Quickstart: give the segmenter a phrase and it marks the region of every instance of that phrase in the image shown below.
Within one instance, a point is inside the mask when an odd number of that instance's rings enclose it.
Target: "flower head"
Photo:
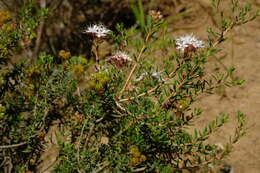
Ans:
[[[122,51],[118,51],[111,57],[117,59],[122,59],[124,61],[132,61],[131,57],[126,53]]]
[[[190,45],[197,49],[198,48],[203,48],[204,46],[204,42],[200,40],[199,40],[194,36],[191,34],[192,35],[188,35],[182,36],[176,39],[176,41],[177,49],[181,49],[179,50],[184,51],[185,49],[186,48],[190,46]]]
[[[91,25],[93,26],[89,26],[85,31],[82,32],[84,33],[92,35],[93,37],[100,38],[108,36],[106,35],[111,31],[104,26],[102,25]]]
[[[111,56],[106,59],[106,61],[110,63],[115,65],[116,67],[120,68],[124,66],[133,60],[131,58],[127,53],[120,51],[119,51],[115,53]]]
[[[150,12],[149,10],[149,14],[155,22],[156,22],[160,21],[163,17],[163,16],[160,11],[151,10]]]

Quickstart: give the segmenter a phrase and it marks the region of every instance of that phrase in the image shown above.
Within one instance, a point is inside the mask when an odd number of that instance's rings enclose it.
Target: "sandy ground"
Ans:
[[[204,108],[204,115],[197,121],[196,126],[198,127],[202,127],[207,123],[214,119],[219,113],[224,112],[231,114],[231,122],[226,125],[211,138],[210,137],[210,142],[215,143],[224,144],[234,132],[234,124],[236,112],[239,110],[248,115],[247,119],[249,128],[248,132],[236,145],[234,151],[227,160],[228,164],[232,165],[234,173],[260,173],[260,167],[260,107],[260,18],[243,26],[235,28],[229,35],[231,39],[220,46],[223,50],[221,54],[226,54],[226,56],[220,61],[226,65],[233,65],[237,68],[236,75],[240,78],[247,80],[243,85],[226,89],[220,94],[203,96],[199,101],[198,106]],[[174,32],[174,36],[186,33],[193,33],[201,39],[206,39],[207,37],[206,30],[208,26],[212,25],[211,18],[206,16],[208,15],[207,10],[203,10],[203,6],[198,5],[195,1],[192,8],[197,8],[194,13],[195,18],[199,16],[200,21],[191,22],[191,18],[194,16],[175,23],[173,26],[173,31],[175,26],[178,31]],[[216,60],[212,59],[210,62],[212,67],[216,64],[218,64]],[[181,22],[184,27],[179,27]],[[185,28],[185,20],[186,20],[187,24]],[[195,24],[199,22],[201,23],[199,25]],[[187,27],[189,26],[193,26],[195,27]]]
[[[238,29],[233,32],[233,40],[221,46],[229,48],[229,55],[222,61],[226,64],[233,64],[237,69],[236,75],[240,78],[247,80],[242,86],[226,89],[226,97],[223,97],[215,95],[207,96],[200,99],[200,106],[205,107],[205,116],[199,120],[199,125],[206,123],[213,119],[215,115],[221,112],[226,112],[234,115],[238,109],[249,116],[247,117],[249,130],[247,135],[241,139],[237,145],[235,150],[230,157],[229,161],[233,166],[236,173],[260,173],[260,156],[259,158],[260,150],[260,114],[259,116],[260,108],[260,55],[259,57],[260,49],[260,37],[258,36],[260,32],[260,19],[256,21],[248,24]],[[211,139],[217,143],[221,143],[224,139],[228,139],[228,135],[234,132],[233,124],[231,123],[217,133],[215,139]],[[233,57],[232,54],[232,46],[233,48]]]

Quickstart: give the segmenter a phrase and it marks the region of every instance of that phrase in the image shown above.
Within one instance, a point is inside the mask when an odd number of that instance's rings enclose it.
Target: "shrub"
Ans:
[[[45,142],[44,138],[55,121],[60,127],[60,135],[55,134],[59,145],[58,155],[53,155],[57,161],[54,165],[55,172],[177,172],[209,170],[209,165],[222,160],[233,150],[233,145],[246,133],[245,122],[245,116],[242,112],[237,113],[236,131],[222,148],[207,142],[208,138],[228,121],[229,115],[223,113],[201,130],[193,129],[193,133],[189,132],[197,118],[202,115],[202,109],[193,106],[199,96],[205,93],[212,94],[217,87],[240,85],[244,82],[233,77],[234,67],[222,72],[209,74],[205,73],[205,65],[210,57],[221,51],[217,46],[226,40],[228,32],[235,27],[246,23],[258,17],[258,12],[252,15],[250,5],[240,8],[237,1],[232,1],[230,15],[224,15],[224,11],[220,13],[221,17],[218,28],[210,28],[207,42],[199,40],[193,35],[188,35],[174,39],[167,34],[168,27],[160,12],[152,11],[147,16],[143,12],[141,1],[133,7],[138,25],[125,29],[121,23],[116,26],[117,31],[113,33],[103,26],[93,25],[84,32],[93,43],[93,56],[89,59],[79,56],[74,56],[69,52],[61,50],[58,55],[52,55],[42,52],[39,57],[30,63],[22,62],[8,66],[10,58],[10,52],[17,51],[20,42],[34,34],[33,30],[39,22],[40,17],[33,17],[30,12],[33,7],[28,5],[23,9],[28,13],[22,13],[22,24],[17,23],[18,27],[7,31],[1,26],[1,35],[6,41],[1,44],[1,55],[5,61],[1,70],[0,129],[1,144],[0,148],[1,154],[0,162],[5,171],[10,170],[14,172],[39,171],[40,159]],[[103,60],[99,56],[100,51],[99,46],[108,36],[114,40],[113,48],[116,52]],[[10,22],[9,12],[3,12],[6,19],[4,22]],[[212,1],[213,6],[218,9],[221,1]],[[44,16],[48,10],[42,9],[39,16]]]

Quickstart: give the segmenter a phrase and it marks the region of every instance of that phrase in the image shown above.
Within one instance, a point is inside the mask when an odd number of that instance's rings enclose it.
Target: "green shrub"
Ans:
[[[44,137],[48,132],[53,122],[59,120],[59,125],[68,131],[70,135],[62,134],[57,136],[59,150],[54,167],[56,172],[180,172],[210,171],[209,165],[222,160],[233,150],[233,145],[246,133],[245,122],[245,116],[242,112],[237,113],[236,131],[222,148],[207,142],[208,138],[228,121],[229,115],[223,113],[201,130],[193,129],[193,133],[189,132],[197,118],[203,115],[202,109],[193,106],[199,96],[205,93],[212,94],[217,87],[240,85],[244,82],[233,77],[234,67],[222,73],[210,74],[205,73],[205,65],[210,57],[219,52],[218,45],[227,39],[228,32],[234,27],[248,22],[254,19],[259,13],[250,14],[251,9],[248,5],[242,8],[238,8],[238,4],[233,1],[230,17],[226,18],[222,17],[218,27],[214,29],[208,29],[209,35],[206,43],[197,39],[192,35],[188,35],[174,39],[169,36],[167,32],[168,26],[159,12],[152,11],[147,15],[143,14],[141,0],[138,5],[133,7],[139,25],[126,29],[120,24],[116,25],[117,31],[113,33],[98,25],[93,25],[84,32],[93,43],[93,57],[88,60],[80,56],[74,56],[63,50],[57,55],[52,55],[42,52],[37,59],[27,64],[30,60],[10,65],[10,55],[20,51],[21,42],[25,40],[33,41],[34,31],[42,16],[46,15],[47,10],[43,9],[36,15],[31,13],[33,8],[32,4],[27,5],[23,8],[16,28],[6,29],[5,25],[12,19],[9,12],[0,12],[4,24],[1,25],[1,61],[3,65],[1,69],[0,129],[1,144],[0,149],[0,165],[5,171],[10,170],[14,172],[37,171],[45,141]],[[113,48],[116,52],[105,59],[99,58],[100,46],[105,36],[114,39]],[[213,1],[214,8],[218,8],[219,1]]]

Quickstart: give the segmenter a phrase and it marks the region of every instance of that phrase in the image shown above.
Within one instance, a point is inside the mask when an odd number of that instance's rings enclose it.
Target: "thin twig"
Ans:
[[[90,138],[94,130],[95,126],[95,124],[93,124],[89,132],[87,137],[86,138],[84,145],[84,150],[85,150],[88,144]]]
[[[165,99],[161,105],[162,107],[166,105],[171,98],[176,96],[177,94],[177,92],[174,93],[173,93]],[[176,91],[180,90],[178,89],[182,89],[181,88],[187,81],[185,78],[181,83],[176,89]]]
[[[80,160],[79,158],[80,146],[80,145],[83,134],[85,127],[86,123],[87,125],[88,120],[85,120],[85,121],[81,130],[81,131],[78,143],[77,150],[77,155],[76,153],[78,164]]]
[[[130,101],[135,99],[141,97],[151,94],[161,87],[162,85],[163,87],[163,84],[171,79],[178,69],[177,67],[176,69],[169,74],[169,77],[171,77],[167,79],[162,83],[161,83],[147,91],[144,92],[136,96],[128,98],[118,100],[120,101],[118,102],[121,102]]]
[[[125,127],[125,128],[121,130],[114,136],[113,135],[113,139],[115,139],[121,135],[129,129],[137,122],[141,121],[139,120],[148,119],[153,119],[157,117],[152,116],[154,117],[144,116],[143,114],[139,114],[141,115],[138,115],[138,117],[134,117]]]
[[[137,63],[136,61],[130,72],[124,85],[121,91],[120,92],[119,98],[121,98],[125,89],[126,89],[130,82],[130,80],[138,64],[138,62],[142,54],[145,49],[145,45],[144,44],[137,58]]]
[[[123,87],[122,90],[121,90],[118,98],[120,99],[122,97],[123,93],[127,87],[130,83],[131,77],[132,77],[135,70],[138,64],[140,59],[144,52],[146,48],[146,45],[150,36],[150,34],[148,33],[145,40],[144,44],[141,49],[138,55],[135,63],[134,64],[134,65],[131,70]]]
[[[37,34],[36,45],[34,49],[32,58],[36,58],[37,54],[38,55],[41,45],[41,40],[44,26],[45,22],[45,21],[43,18],[40,22],[39,29],[38,27]],[[40,0],[40,5],[41,9],[46,8],[46,0]]]
[[[157,90],[160,86],[160,85],[157,86],[149,90],[138,95],[134,97],[127,98],[123,99],[120,99],[119,102],[121,102],[130,101],[143,96],[148,95],[152,93]]]
[[[136,96],[128,98],[118,100],[120,101],[118,102],[121,102],[130,101],[135,99],[141,97],[151,94],[161,87],[162,86],[164,85],[162,84],[166,84],[164,83],[170,80],[170,79],[174,77],[176,73],[179,68],[180,67],[176,68],[168,75],[170,77],[167,79],[165,79],[165,81],[147,91],[144,92]]]
[[[99,173],[100,172],[105,168],[109,166],[109,164],[105,164],[103,165],[97,169],[91,172],[94,173]]]
[[[4,149],[13,148],[25,145],[28,143],[26,142],[22,142],[17,144],[6,145],[0,146],[0,149]]]
[[[100,71],[100,67],[99,62],[100,61],[99,58],[99,46],[97,42],[95,40],[94,42],[94,51],[93,51],[95,55],[95,67],[97,71]]]
[[[161,107],[165,106],[171,98],[176,96],[177,94],[177,92],[170,94],[170,96],[169,96],[165,99],[161,105]],[[183,85],[189,80],[185,79],[187,78],[186,76],[184,79],[180,84],[175,90],[176,91],[177,91],[183,87]],[[191,75],[197,68],[197,67],[196,65],[190,73]]]
[[[232,22],[229,27],[222,32],[221,35],[217,40],[212,46],[214,48],[215,47],[222,42],[223,39],[230,30],[234,28],[233,27],[237,24],[236,22]]]
[[[26,142],[22,142],[17,144],[6,145],[0,146],[0,149],[4,149],[13,148],[25,145],[28,143]],[[49,110],[47,109],[45,109],[43,121],[43,123],[45,119],[49,112]],[[42,126],[38,132],[41,132],[44,128],[44,126]],[[38,133],[35,134],[31,136],[32,138],[38,135]]]

